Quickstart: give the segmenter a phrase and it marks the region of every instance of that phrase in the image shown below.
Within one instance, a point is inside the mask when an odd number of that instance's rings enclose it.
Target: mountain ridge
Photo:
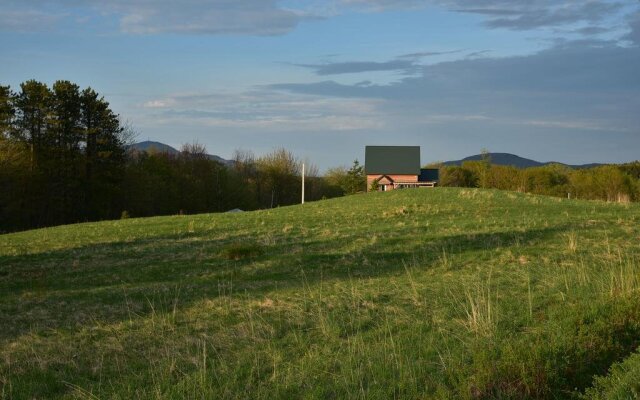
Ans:
[[[127,146],[127,149],[132,149],[136,151],[145,152],[149,152],[154,150],[158,152],[165,153],[172,155],[176,155],[180,153],[180,151],[171,146],[160,142],[148,140],[146,141],[138,142]],[[207,157],[212,160],[222,163],[224,165],[230,165],[234,161],[225,159],[217,155],[207,154]]]
[[[555,164],[577,169],[585,169],[605,165],[601,163],[573,164],[569,164],[555,161],[543,162],[523,157],[510,153],[496,152],[488,153],[492,164],[506,166],[513,166],[517,168],[523,168],[540,167],[548,165]],[[152,150],[163,152],[173,155],[177,155],[181,152],[173,147],[164,143],[148,140],[146,141],[138,142],[128,146],[129,149],[148,152]],[[445,161],[441,163],[433,163],[448,166],[460,166],[463,162],[470,161],[480,161],[484,158],[482,154],[477,154],[458,160]],[[232,164],[233,160],[228,160],[216,155],[208,154],[209,159],[216,161],[228,166]]]
[[[501,153],[498,152],[494,153],[487,153],[493,165],[512,166],[519,168],[523,168],[540,167],[553,164],[556,164],[576,169],[583,169],[597,167],[605,164],[597,163],[593,163],[573,165],[555,161],[543,162],[538,161],[526,158],[510,153]],[[453,166],[460,166],[463,162],[470,161],[481,161],[485,157],[481,154],[477,154],[459,160],[447,161],[443,162],[442,165]]]

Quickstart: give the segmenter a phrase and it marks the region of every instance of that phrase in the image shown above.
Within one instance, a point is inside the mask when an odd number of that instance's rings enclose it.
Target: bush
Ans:
[[[624,165],[607,165],[584,169],[573,169],[563,165],[555,164],[522,169],[514,167],[495,165],[488,165],[482,162],[466,162],[461,166],[444,166],[440,168],[440,186],[451,187],[482,187],[531,193],[536,194],[583,199],[616,202],[640,201],[640,181],[637,177],[640,163],[632,163]]]

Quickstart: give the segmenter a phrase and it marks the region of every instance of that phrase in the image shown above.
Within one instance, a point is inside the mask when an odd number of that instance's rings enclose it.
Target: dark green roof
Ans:
[[[366,146],[365,151],[365,170],[367,174],[391,174],[420,175],[420,146]]]

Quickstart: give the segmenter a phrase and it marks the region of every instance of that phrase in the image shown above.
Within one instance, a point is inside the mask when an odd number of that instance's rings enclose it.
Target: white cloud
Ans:
[[[382,101],[373,99],[361,100],[357,99],[326,98],[321,96],[290,94],[267,90],[257,90],[252,92],[242,93],[210,94],[178,94],[148,101],[141,106],[149,110],[144,119],[144,123],[187,126],[249,128],[295,132],[316,131],[344,131],[381,128],[384,124],[378,113]]]
[[[82,13],[92,12],[102,17],[113,17],[118,19],[123,32],[138,34],[178,33],[191,34],[236,34],[259,35],[278,35],[286,33],[295,28],[299,21],[304,17],[302,13],[280,7],[275,0],[155,0],[112,0],[108,1],[90,0],[33,0],[29,2],[13,0],[6,0],[0,7],[0,26],[6,30],[21,31],[37,30],[42,24],[51,25],[59,19],[59,14],[75,12]]]
[[[631,130],[627,128],[617,127],[613,126],[605,121],[599,121],[591,119],[584,119],[582,120],[566,120],[562,121],[552,120],[532,120],[514,121],[514,123],[549,128],[554,128],[569,129],[583,131],[599,131],[622,132],[631,132]]]
[[[157,99],[148,101],[144,103],[143,104],[143,108],[155,109],[171,107],[170,106],[176,102],[171,98],[167,98],[165,99]]]
[[[116,13],[122,15],[120,22],[123,31],[131,33],[153,34],[165,32],[199,34],[240,34],[263,35],[277,35],[286,33],[296,27],[301,17],[295,12],[278,7],[274,0],[215,0],[165,1],[149,2],[140,0],[111,4],[110,8]]]

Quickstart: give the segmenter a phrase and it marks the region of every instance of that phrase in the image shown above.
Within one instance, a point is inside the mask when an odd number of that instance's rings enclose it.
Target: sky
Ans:
[[[557,161],[569,163],[622,162],[640,159],[640,0],[630,0],[148,0],[0,0],[0,83],[18,90],[20,83],[32,78],[50,84],[61,78],[99,91],[118,114],[138,132],[138,140],[156,140],[179,148],[182,143],[203,143],[209,152],[230,159],[235,149],[252,150],[257,156],[282,146],[323,169],[363,160],[365,145],[420,145],[423,163],[459,159],[485,150],[507,152],[542,161]]]

